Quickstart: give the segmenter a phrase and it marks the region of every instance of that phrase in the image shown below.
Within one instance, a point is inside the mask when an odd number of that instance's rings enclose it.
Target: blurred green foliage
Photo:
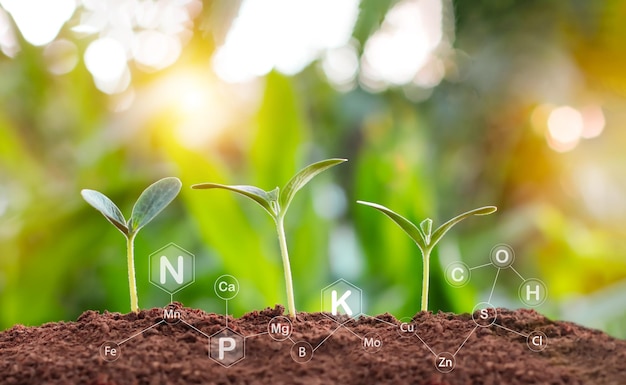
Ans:
[[[236,112],[237,118],[210,141],[195,147],[183,144],[177,133],[185,118],[171,104],[182,96],[161,87],[167,77],[199,70],[215,83],[207,62],[232,18],[215,23],[215,13],[226,7],[224,1],[205,2],[192,36],[175,65],[161,71],[143,72],[133,68],[134,103],[127,109],[116,110],[123,97],[98,92],[88,71],[80,64],[67,75],[53,75],[47,70],[41,47],[33,47],[20,38],[21,51],[13,58],[0,57],[0,327],[74,319],[86,309],[128,312],[128,294],[124,247],[117,232],[79,198],[82,187],[102,191],[127,212],[144,187],[164,176],[178,176],[184,184],[180,196],[135,240],[139,304],[141,308],[165,306],[170,296],[149,283],[147,256],[171,241],[196,255],[196,282],[173,296],[186,305],[221,314],[225,304],[213,294],[213,281],[222,274],[236,275],[242,288],[228,308],[235,315],[285,302],[280,256],[271,219],[243,199],[220,191],[208,194],[189,189],[195,183],[251,184],[269,190],[285,183],[302,166],[328,157],[346,157],[350,162],[322,176],[296,196],[286,223],[298,310],[319,311],[320,289],[342,276],[363,289],[367,314],[389,312],[399,317],[412,315],[419,309],[421,274],[420,252],[405,234],[380,214],[354,204],[357,199],[380,203],[414,221],[431,216],[436,226],[457,213],[485,205],[498,205],[498,214],[456,226],[432,254],[431,310],[467,312],[489,295],[496,269],[477,269],[469,285],[456,290],[446,284],[442,273],[448,263],[460,259],[472,267],[488,263],[490,249],[497,243],[509,243],[517,253],[515,267],[523,276],[541,278],[549,289],[549,301],[537,309],[553,317],[571,319],[625,337],[626,303],[622,289],[626,281],[626,195],[624,111],[626,88],[624,42],[626,7],[622,1],[482,1],[454,2],[456,65],[439,85],[416,94],[405,86],[374,93],[360,87],[347,91],[334,90],[315,62],[292,77],[274,71],[254,83],[258,102]],[[601,136],[581,142],[573,151],[560,153],[549,148],[544,131],[533,124],[534,111],[542,104],[582,106],[591,103],[601,104],[607,123]],[[362,48],[395,1],[363,1],[353,35]],[[512,271],[501,271],[493,304],[514,308],[523,306],[517,298],[518,278]],[[84,50],[86,41],[77,39],[78,50]],[[71,40],[70,30],[62,29],[61,35]]]

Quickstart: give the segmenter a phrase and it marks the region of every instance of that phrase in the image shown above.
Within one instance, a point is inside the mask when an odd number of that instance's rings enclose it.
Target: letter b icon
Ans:
[[[313,353],[313,349],[311,345],[307,342],[303,341],[299,341],[294,344],[291,349],[291,356],[293,360],[299,363],[305,363],[311,360]]]

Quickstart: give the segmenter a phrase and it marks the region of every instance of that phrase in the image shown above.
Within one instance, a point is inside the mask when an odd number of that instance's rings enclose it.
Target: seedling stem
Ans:
[[[134,242],[135,234],[132,234],[127,237],[127,262],[129,283],[130,297],[130,305],[132,311],[137,312],[139,307],[138,306],[138,298],[136,284],[136,279],[134,261]]]
[[[287,292],[288,313],[295,316],[296,312],[293,288],[292,276],[288,251],[286,238],[284,228],[284,216],[280,216],[276,218],[276,225],[281,253],[282,260]]]
[[[430,249],[425,249],[422,257],[423,261],[423,268],[422,287],[421,310],[424,311],[428,309],[428,298],[430,278]]]
[[[487,206],[468,211],[451,219],[432,232],[432,220],[428,218],[421,222],[419,227],[415,225],[407,219],[384,206],[374,203],[362,201],[356,201],[358,203],[375,208],[387,216],[403,229],[416,244],[421,252],[423,263],[422,293],[421,302],[421,311],[428,311],[429,286],[430,266],[430,255],[434,247],[441,239],[446,232],[457,223],[466,218],[474,215],[481,216],[491,214],[498,209],[494,206]]]
[[[254,186],[244,185],[225,185],[213,183],[204,183],[193,185],[192,189],[211,189],[216,188],[223,189],[235,192],[245,196],[253,200],[265,209],[274,220],[276,227],[283,265],[288,306],[288,312],[292,319],[296,319],[296,312],[292,277],[287,244],[284,227],[284,221],[285,215],[290,204],[297,191],[303,187],[314,177],[323,171],[346,161],[346,159],[328,159],[310,165],[302,169],[293,177],[289,181],[281,191],[278,187],[270,191],[266,191]]]
[[[83,198],[93,207],[102,213],[108,221],[112,224],[125,236],[127,243],[127,264],[129,280],[130,302],[131,311],[135,312],[139,311],[134,261],[134,240],[139,230],[149,222],[167,206],[178,194],[182,185],[179,179],[174,177],[168,177],[160,180],[154,183],[144,190],[134,205],[131,216],[127,221],[118,207],[106,196],[98,191],[85,189],[80,192]]]

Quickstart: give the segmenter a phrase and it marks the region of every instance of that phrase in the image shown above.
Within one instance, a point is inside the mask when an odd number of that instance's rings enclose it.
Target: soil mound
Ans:
[[[288,330],[280,327],[290,324],[283,317],[273,320],[274,329],[267,330],[271,320],[284,314],[283,306],[252,312],[236,319],[176,305],[168,316],[158,308],[127,314],[87,311],[74,322],[49,323],[38,327],[17,326],[0,333],[0,383],[7,384],[89,384],[95,385],[172,384],[417,384],[444,385],[469,384],[626,384],[626,341],[615,339],[601,332],[566,322],[551,321],[535,311],[498,309],[494,324],[479,326],[469,314],[433,313],[420,312],[409,322],[403,324],[389,314],[352,319],[321,313],[301,313]],[[534,351],[529,348],[530,336],[543,336],[545,340],[537,338],[544,350]],[[236,346],[237,337],[246,342],[244,347]],[[454,368],[448,373],[439,372],[450,368],[450,362]],[[232,354],[246,354],[241,360]],[[416,329],[414,333],[406,330],[411,326]],[[180,315],[180,321],[175,319],[176,310]]]

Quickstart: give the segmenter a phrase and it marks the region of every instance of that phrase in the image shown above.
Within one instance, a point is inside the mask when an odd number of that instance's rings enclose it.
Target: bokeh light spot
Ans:
[[[19,50],[19,46],[12,27],[12,24],[8,15],[4,10],[5,9],[0,8],[0,48],[4,54],[10,57],[14,57]]]
[[[553,109],[548,118],[548,128],[549,142],[552,148],[561,152],[570,150],[574,148],[580,139],[583,132],[583,118],[581,113],[577,110],[568,106],[564,106]]]
[[[244,0],[223,45],[218,48],[212,60],[213,69],[221,79],[230,82],[244,82],[266,74],[274,68],[285,74],[292,75],[297,73],[314,60],[323,55],[326,50],[343,46],[348,43],[358,14],[359,0],[344,0],[339,2],[331,0],[310,1],[306,0],[272,0],[262,1]]]
[[[0,0],[0,4],[12,15],[18,28],[26,40],[33,45],[40,46],[47,44],[55,39],[63,25],[74,13],[76,6],[76,0],[57,0],[53,1],[45,0]]]
[[[144,30],[135,35],[135,41],[133,47],[133,55],[136,61],[152,70],[157,70],[162,69],[174,63],[179,56],[182,48],[180,41],[176,38],[158,31],[150,30]]]
[[[46,46],[43,53],[49,72],[56,75],[61,75],[69,73],[74,69],[78,62],[78,49],[74,43],[65,39],[59,39]]]
[[[424,66],[428,63],[431,54],[442,41],[442,5],[441,0],[404,0],[393,6],[387,14],[379,30],[374,33],[366,43],[362,60],[362,72],[361,81],[366,87],[375,89],[384,89],[386,84],[399,85],[410,83]],[[428,86],[437,85],[443,76],[435,66],[421,82]],[[433,74],[440,74],[437,80],[432,79]]]
[[[124,80],[127,76],[130,81],[130,74],[128,70],[126,54],[124,48],[116,39],[110,38],[101,38],[90,43],[85,52],[84,57],[85,65],[94,78],[96,84],[101,91],[108,93],[114,93],[123,91],[127,86],[123,87]]]
[[[581,136],[586,139],[594,138],[599,136],[603,131],[606,123],[605,119],[604,114],[601,107],[595,105],[591,105],[586,107],[581,110],[584,126]]]
[[[354,87],[355,79],[358,72],[359,65],[359,61],[356,48],[352,43],[344,46],[327,51],[322,61],[322,68],[327,78],[334,87],[340,91],[348,91]]]

